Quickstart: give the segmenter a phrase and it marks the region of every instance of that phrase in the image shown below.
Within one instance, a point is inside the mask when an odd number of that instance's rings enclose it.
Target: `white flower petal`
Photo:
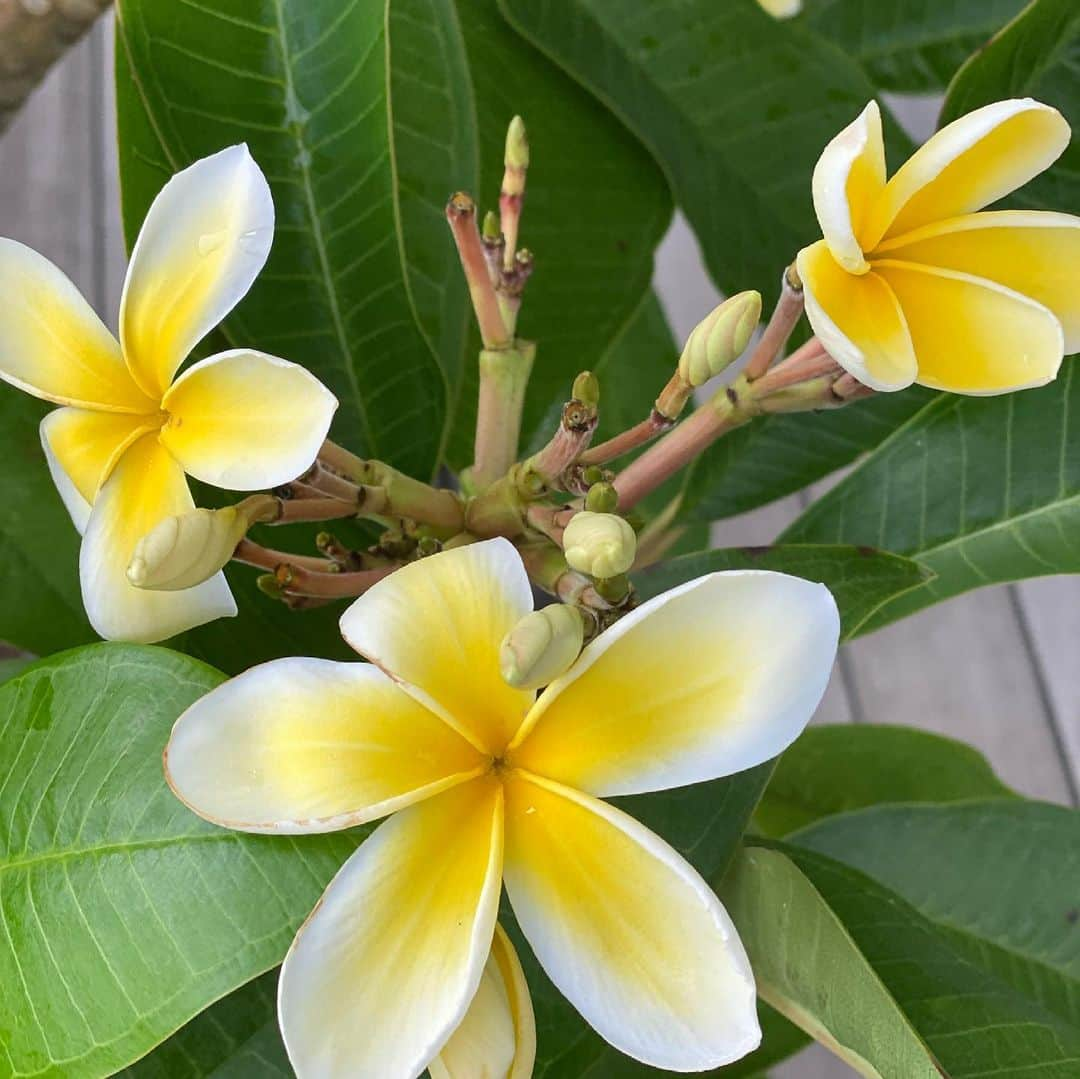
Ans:
[[[506,886],[518,922],[547,975],[594,1029],[620,1051],[646,1064],[674,1071],[701,1071],[736,1061],[760,1044],[753,975],[735,928],[716,896],[692,867],[657,836],[617,809],[579,792],[522,772],[511,772],[506,783]]]
[[[292,1066],[303,1079],[416,1079],[461,1023],[478,988],[492,943],[500,892],[503,838],[503,795],[499,782],[480,778],[398,812],[374,831],[334,878],[295,941],[284,962],[279,985],[279,1019]]]
[[[244,296],[267,259],[273,239],[274,209],[269,187],[245,144],[232,146],[198,161],[171,178],[154,199],[135,244],[123,290],[120,314],[120,334],[124,355],[133,376],[148,394],[160,400],[178,368],[197,343],[226,316]]]
[[[824,693],[835,658],[840,624],[834,599],[824,586],[776,572],[731,571],[698,578],[652,599],[624,617],[587,646],[577,664],[542,693],[508,756],[511,764],[598,796],[622,795],[681,786],[739,772],[778,755],[803,731]]]

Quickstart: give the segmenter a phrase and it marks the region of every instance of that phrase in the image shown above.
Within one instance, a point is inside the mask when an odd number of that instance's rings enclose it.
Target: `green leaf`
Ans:
[[[0,687],[0,819],[6,823],[0,850],[3,934],[0,938],[0,980],[4,987],[4,1026],[0,1042],[13,1074],[55,1073],[73,1077],[106,1075],[134,1061],[216,999],[279,962],[299,925],[338,866],[356,845],[357,832],[297,839],[243,835],[203,823],[174,798],[162,777],[161,752],[179,712],[222,680],[218,673],[196,661],[159,648],[97,644],[39,662]]]
[[[920,561],[937,575],[932,580],[886,604],[871,619],[866,628],[875,628],[918,609],[982,585],[1080,570],[1080,443],[1070,432],[1070,422],[1080,408],[1080,384],[1075,359],[1067,360],[1057,381],[1044,388],[989,399],[940,394],[891,436],[841,483],[817,502],[782,535],[784,541],[808,543],[860,543],[884,546]]]
[[[736,925],[754,971],[760,997],[794,1021],[864,1075],[889,1079],[937,1079],[941,1074],[928,1047],[866,953],[843,920],[798,866],[782,851],[753,846],[743,850],[718,891]]]
[[[691,521],[713,521],[748,511],[798,491],[845,466],[877,446],[935,395],[916,387],[901,392],[881,395],[851,407],[815,413],[802,413],[761,417],[721,438],[685,471],[681,517]]]
[[[948,802],[990,797],[1011,798],[1015,794],[1000,781],[984,757],[966,744],[942,736],[905,727],[849,724],[811,727],[781,756],[754,816],[755,829],[767,835],[781,837],[821,819],[884,803]],[[891,839],[881,848],[891,855]]]
[[[512,23],[607,103],[652,151],[700,239],[707,264],[719,288],[727,294],[753,287],[775,298],[783,271],[800,248],[820,235],[812,212],[809,176],[823,148],[874,96],[874,87],[851,57],[797,23],[777,23],[752,0],[660,0],[646,5],[630,0],[499,0]],[[888,137],[895,159],[903,156],[909,144],[891,122]]]
[[[1006,98],[1028,96],[1056,105],[1075,129],[1080,123],[1080,10],[1074,0],[1033,0],[987,47],[968,61],[951,83],[941,116],[944,123],[983,105]],[[1080,213],[1080,145],[1075,138],[1053,167],[1024,188],[1020,201],[1028,206]]]
[[[531,158],[520,242],[535,254],[537,268],[526,290],[520,321],[521,335],[539,342],[523,419],[522,446],[535,449],[552,435],[576,374],[583,369],[602,370],[616,337],[624,336],[650,289],[653,252],[671,220],[671,198],[662,174],[640,144],[602,104],[504,22],[494,0],[456,0],[474,89],[480,148],[479,194],[494,205],[501,181],[506,124],[516,112],[526,120]],[[476,401],[476,338],[472,334],[450,454],[451,464],[458,468],[471,461]],[[661,387],[652,385],[656,360],[675,362],[666,351],[646,358],[644,368],[621,367],[619,392],[642,401],[646,410]],[[611,400],[615,387],[607,380],[604,400]]]
[[[0,660],[0,681],[6,681],[13,677],[25,668],[32,661],[28,658],[20,657],[5,657]]]
[[[943,90],[959,66],[1023,6],[1024,0],[896,0],[812,0],[807,5],[807,24],[859,61],[880,89],[908,93],[927,93]]]
[[[5,600],[0,607],[0,639],[39,655],[91,641],[95,636],[83,612],[78,575],[79,537],[49,477],[37,427],[49,407],[11,389],[0,394],[0,448],[7,463],[0,486],[4,508],[0,521],[0,586]]]
[[[833,594],[840,611],[844,639],[855,637],[883,603],[924,583],[927,573],[918,563],[887,552],[864,547],[799,545],[794,544],[769,547],[749,547],[704,551],[683,555],[636,573],[633,581],[644,600],[687,581],[712,572],[740,569],[758,569],[782,572],[825,584]]]
[[[145,1057],[117,1074],[125,1079],[254,1079],[293,1079],[294,1073],[289,1063],[277,1023],[276,997],[278,973],[275,969],[248,983],[212,1005]]]
[[[225,145],[246,140],[270,181],[278,217],[271,259],[248,296],[222,326],[230,345],[253,345],[302,363],[324,380],[342,401],[334,431],[344,442],[422,476],[433,472],[447,431],[449,395],[458,378],[465,331],[465,289],[441,216],[447,192],[476,180],[476,146],[464,51],[452,0],[397,0],[392,4],[270,0],[240,12],[224,0],[177,6],[125,0],[118,5],[117,89],[124,219],[130,244],[155,193],[170,173]]]
[[[794,837],[785,849],[843,924],[952,1079],[993,1075],[1064,1079],[1074,1076],[1080,1055],[1080,955],[1076,947],[1080,869],[1080,816],[1073,810],[1043,804],[996,800],[943,806],[882,806],[824,820]],[[796,930],[786,940],[796,943],[807,938]]]

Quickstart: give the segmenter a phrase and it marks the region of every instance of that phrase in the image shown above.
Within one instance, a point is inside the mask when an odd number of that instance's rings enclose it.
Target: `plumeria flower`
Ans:
[[[963,394],[993,394],[1045,384],[1054,378],[1064,355],[1080,349],[1080,218],[1060,213],[1027,211],[975,212],[1007,195],[1049,167],[1069,144],[1070,127],[1056,109],[1026,98],[992,104],[960,118],[934,135],[887,183],[880,111],[874,102],[825,149],[813,175],[814,204],[825,239],[799,252],[797,267],[805,289],[807,314],[816,334],[830,354],[860,381],[878,390],[898,390],[914,382]]]
[[[414,1079],[461,1025],[477,991],[492,943],[502,882],[524,935],[550,979],[599,1034],[624,1053],[650,1065],[677,1071],[704,1070],[741,1058],[759,1043],[753,975],[733,924],[707,883],[673,848],[603,798],[682,786],[736,773],[778,755],[801,732],[822,697],[837,650],[838,614],[826,588],[768,571],[719,573],[690,582],[641,605],[588,645],[577,663],[539,695],[511,687],[499,675],[499,644],[532,608],[531,588],[520,558],[509,542],[498,538],[415,561],[377,583],[341,619],[343,635],[370,665],[291,657],[256,667],[209,693],[179,718],[165,754],[166,774],[175,793],[200,816],[224,826],[262,833],[326,832],[390,815],[344,864],[296,939],[281,970],[278,1013],[290,1059],[301,1078]],[[478,1066],[466,1076],[507,1074]]]
[[[118,343],[64,274],[43,257],[17,242],[0,238],[0,378],[40,398],[65,406],[46,415],[40,431],[52,477],[82,537],[80,564],[83,601],[92,626],[104,638],[154,642],[218,617],[236,615],[236,607],[222,573],[193,588],[176,592],[141,591],[130,584],[125,573],[137,541],[163,519],[194,508],[185,475],[228,489],[263,489],[294,479],[313,462],[338,403],[328,390],[302,367],[250,349],[232,349],[196,363],[175,379],[176,372],[193,348],[242,298],[265,263],[273,238],[274,208],[265,178],[242,144],[199,161],[170,179],[154,200],[133,251],[122,293]]]

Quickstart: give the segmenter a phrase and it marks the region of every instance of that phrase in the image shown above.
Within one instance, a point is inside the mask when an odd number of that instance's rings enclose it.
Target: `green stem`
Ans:
[[[483,491],[505,475],[517,458],[525,394],[537,347],[532,342],[516,341],[513,346],[503,349],[483,349],[479,355],[479,394],[473,465],[462,478],[463,489],[473,492]]]

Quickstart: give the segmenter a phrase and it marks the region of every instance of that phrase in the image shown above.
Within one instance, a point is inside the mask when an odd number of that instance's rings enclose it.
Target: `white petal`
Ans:
[[[500,674],[499,649],[503,637],[533,606],[531,587],[518,551],[506,539],[498,538],[446,551],[406,565],[372,587],[343,614],[341,632],[352,647],[402,682],[407,690],[440,715],[480,749],[497,755],[506,746],[535,698],[533,693],[509,687]]]
[[[624,617],[587,646],[577,664],[541,695],[509,754],[509,763],[599,796],[622,795],[681,786],[736,773],[777,756],[804,730],[825,691],[835,658],[840,622],[833,597],[824,586],[776,572],[730,571],[695,579],[652,599]]]
[[[652,1066],[675,1071],[701,1071],[736,1061],[760,1044],[752,971],[734,926],[716,896],[696,871],[661,839],[621,811],[577,791],[522,772],[510,772],[506,786],[506,888],[522,930],[551,980],[600,1035],[623,1053]]]
[[[156,434],[144,435],[123,453],[97,498],[92,509],[80,552],[80,575],[84,605],[93,629],[106,639],[148,643],[158,641],[220,617],[233,617],[238,611],[222,573],[195,587],[180,591],[160,592],[134,588],[127,579],[127,568],[137,541],[166,517],[190,511],[194,506],[182,469],[160,444]]]
[[[477,779],[394,814],[367,839],[336,876],[297,937],[283,964],[279,986],[279,1017],[283,1036],[292,1065],[301,1079],[416,1079],[462,1021],[476,992],[491,947],[500,893],[503,837],[502,789],[497,781]]]
[[[814,207],[825,238],[835,260],[851,273],[864,272],[867,267],[859,237],[866,216],[884,188],[886,168],[880,111],[876,101],[871,101],[857,118],[829,143],[816,165],[812,180]]]
[[[371,664],[291,657],[253,667],[197,700],[176,722],[165,756],[166,777],[177,796],[199,815],[224,826],[254,832],[285,833],[327,832],[371,821],[483,772],[488,764],[468,743]]]
[[[154,199],[135,244],[123,291],[120,314],[120,336],[125,359],[133,376],[148,394],[160,400],[177,369],[198,342],[228,314],[248,290],[267,259],[273,239],[274,209],[269,187],[245,144],[232,146],[196,162],[171,178]]]

